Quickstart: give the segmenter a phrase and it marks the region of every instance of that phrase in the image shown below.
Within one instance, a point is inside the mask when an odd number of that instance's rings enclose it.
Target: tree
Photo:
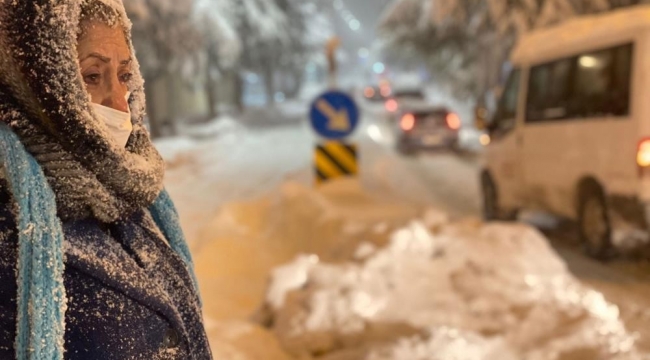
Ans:
[[[225,77],[234,78],[239,107],[241,108],[243,85],[240,74],[244,71],[251,71],[262,75],[267,97],[272,104],[277,91],[282,91],[289,97],[294,96],[300,91],[305,67],[316,52],[320,53],[326,38],[323,34],[327,33],[331,26],[315,4],[315,0],[195,0],[194,20],[201,33],[203,46],[202,52],[205,66],[206,87],[212,116],[217,114],[216,83]]]
[[[285,4],[286,0],[197,0],[198,23],[202,31],[207,59],[207,66],[212,82],[221,72],[228,71],[239,73],[245,69],[254,71],[263,74],[269,99],[273,99],[274,92],[274,71],[289,43],[289,29],[288,24],[290,20],[286,13],[292,9]],[[243,86],[238,86],[240,91]]]
[[[202,37],[203,51],[205,55],[205,87],[209,109],[209,115],[212,119],[218,115],[217,83],[224,74],[234,70],[241,55],[242,44],[235,28],[234,3],[223,0],[197,0],[195,4],[195,20]]]
[[[608,11],[616,8],[640,4],[648,0],[398,0],[387,13],[380,26],[386,45],[386,53],[398,53],[422,59],[439,79],[444,79],[447,83],[452,84],[457,94],[474,98],[479,98],[502,80],[501,71],[510,51],[519,37],[523,34],[534,29],[553,25],[578,15]]]
[[[130,0],[125,2],[125,7],[133,24],[133,41],[137,50],[142,72],[145,82],[152,84],[162,77],[173,71],[179,71],[187,61],[195,61],[197,52],[200,47],[200,40],[199,35],[192,21],[192,0]],[[155,108],[151,103],[148,107],[148,114],[152,136],[156,137],[160,135],[163,118],[161,114],[155,114]],[[148,99],[153,100],[153,86],[146,87]]]
[[[264,81],[268,105],[274,103],[276,87],[274,73],[278,66],[285,50],[290,47],[291,40],[290,36],[289,19],[287,15],[287,9],[281,7],[278,0],[241,0],[238,13],[240,17],[239,32],[244,44],[244,51],[242,61],[244,67],[262,74]]]

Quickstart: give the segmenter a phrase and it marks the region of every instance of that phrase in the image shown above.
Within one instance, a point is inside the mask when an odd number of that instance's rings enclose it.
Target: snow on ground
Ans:
[[[301,117],[306,120],[309,109],[310,104],[304,101],[300,100],[290,100],[283,102],[276,105],[279,109],[286,117],[290,118]]]
[[[168,168],[173,168],[184,164],[188,159],[196,156],[196,154],[201,152],[201,147],[205,148],[206,142],[203,140],[208,140],[207,145],[214,146],[217,142],[220,144],[230,144],[235,143],[237,138],[242,138],[245,131],[244,127],[231,117],[220,117],[206,123],[183,127],[178,129],[179,133],[177,136],[158,139],[155,140],[156,147],[167,164]]]
[[[357,138],[363,151],[361,182],[341,181],[313,190],[310,174],[313,137],[305,126],[269,128],[262,133],[220,120],[202,126],[212,134],[208,137],[189,129],[180,137],[156,142],[168,165],[166,184],[177,205],[192,249],[203,295],[207,329],[217,360],[286,360],[298,358],[326,360],[420,360],[481,359],[567,360],[644,359],[634,348],[635,336],[621,324],[617,308],[606,302],[600,294],[579,284],[536,231],[523,226],[485,225],[473,220],[450,224],[448,218],[477,213],[475,169],[471,163],[444,156],[406,160],[397,157],[385,147],[362,139],[374,127],[385,129],[379,120],[363,123]],[[422,203],[453,203],[457,210],[422,212]],[[425,162],[430,166],[418,176],[412,175],[418,164]]]
[[[635,335],[627,331],[619,318],[618,308],[605,300],[601,294],[583,286],[572,276],[541,234],[525,225],[484,224],[473,222],[439,225],[428,228],[423,222],[413,221],[408,226],[392,233],[389,244],[362,261],[333,264],[322,262],[312,256],[304,256],[285,266],[275,269],[267,299],[274,313],[274,328],[282,343],[295,354],[349,353],[356,347],[358,359],[382,360],[493,359],[555,360],[630,359],[650,358],[647,354],[640,355],[634,347]],[[384,324],[400,324],[410,330],[403,338],[404,328],[397,327],[381,337],[382,346],[363,347],[377,341],[376,326]]]
[[[278,186],[288,178],[309,168],[311,147],[307,133],[299,128],[282,128],[268,130],[262,133],[248,130],[229,118],[220,118],[207,124],[185,130],[184,134],[177,137],[157,140],[155,145],[167,163],[165,184],[175,202],[181,216],[181,223],[192,247],[198,246],[200,230],[210,223],[218,210],[227,203],[262,196]],[[210,136],[204,135],[201,131],[210,132]]]
[[[183,136],[184,135],[196,139],[203,139],[219,137],[222,142],[225,137],[232,137],[236,136],[244,131],[243,126],[234,118],[228,116],[224,116],[215,119],[207,123],[184,127],[179,129],[179,135]]]

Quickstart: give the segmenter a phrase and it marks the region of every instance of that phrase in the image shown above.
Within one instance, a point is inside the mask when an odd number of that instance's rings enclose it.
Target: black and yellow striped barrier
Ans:
[[[357,146],[337,141],[330,141],[317,145],[314,156],[314,162],[316,177],[316,182],[319,184],[337,178],[355,176],[358,174],[358,157]]]

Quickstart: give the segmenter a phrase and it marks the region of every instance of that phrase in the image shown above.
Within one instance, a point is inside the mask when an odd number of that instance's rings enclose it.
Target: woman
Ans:
[[[172,204],[162,187],[164,164],[151,143],[142,122],[145,107],[143,85],[130,40],[130,25],[120,0],[19,0],[0,3],[0,359],[38,360],[175,359],[211,359],[190,257]]]

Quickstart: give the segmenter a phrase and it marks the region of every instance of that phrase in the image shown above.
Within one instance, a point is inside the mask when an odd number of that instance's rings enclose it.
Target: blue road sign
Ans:
[[[338,91],[330,91],[316,98],[311,107],[310,117],[312,126],[317,133],[321,136],[328,139],[342,139],[352,134],[356,128],[359,122],[359,111],[357,106],[352,98],[346,94]]]

